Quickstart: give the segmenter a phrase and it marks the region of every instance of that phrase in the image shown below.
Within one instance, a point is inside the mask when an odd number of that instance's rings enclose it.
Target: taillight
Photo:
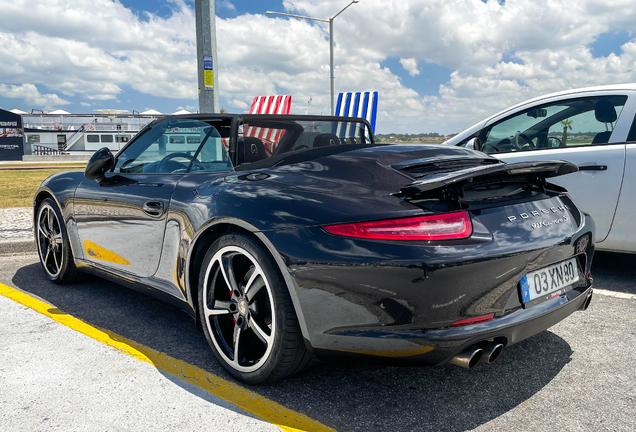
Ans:
[[[323,227],[327,232],[341,236],[383,240],[439,240],[468,238],[472,233],[472,226],[469,214],[465,211],[446,214],[433,215],[387,220],[346,224],[330,225]]]

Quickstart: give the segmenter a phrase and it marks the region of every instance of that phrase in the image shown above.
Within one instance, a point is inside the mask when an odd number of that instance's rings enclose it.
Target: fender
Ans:
[[[276,248],[264,233],[260,231],[253,225],[241,219],[230,217],[219,217],[211,220],[201,226],[195,235],[191,238],[185,261],[186,262],[184,279],[186,287],[187,301],[193,308],[197,317],[196,310],[196,299],[194,299],[192,293],[194,288],[190,283],[190,270],[193,257],[193,252],[201,236],[216,226],[223,224],[232,225],[236,226],[253,234],[268,250],[278,266],[285,281],[297,315],[303,337],[311,343],[305,319],[297,293],[299,288],[291,274],[283,258]],[[187,228],[183,232],[186,236]]]
[[[83,259],[83,250],[80,243],[75,221],[73,204],[74,200],[75,192],[78,186],[84,179],[83,172],[79,171],[63,171],[65,172],[55,173],[44,180],[34,195],[33,204],[33,223],[35,227],[36,208],[43,199],[43,194],[48,194],[53,198],[61,211],[70,241],[71,251],[74,258]]]

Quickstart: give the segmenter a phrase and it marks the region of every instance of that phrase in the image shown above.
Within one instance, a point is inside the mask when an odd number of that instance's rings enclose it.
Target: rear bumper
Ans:
[[[284,260],[294,285],[290,289],[308,347],[322,360],[344,360],[399,363],[443,364],[472,344],[491,339],[509,346],[540,332],[559,322],[584,305],[592,283],[588,275],[594,250],[593,242],[594,222],[582,214],[577,231],[567,233],[562,225],[555,226],[555,234],[526,241],[515,241],[515,236],[482,235],[452,242],[385,242],[362,240],[333,236],[316,227],[286,230],[265,233]],[[530,306],[522,305],[519,284],[520,278],[527,273],[576,256],[579,266],[579,282],[559,296]],[[450,327],[454,321],[494,314],[493,321],[460,327]]]
[[[494,341],[507,347],[522,341],[551,327],[583,307],[592,291],[590,279],[585,287],[573,289],[554,299],[535,305],[528,309],[521,309],[509,315],[489,322],[460,327],[426,330],[416,329],[390,332],[382,331],[344,331],[337,335],[352,338],[351,342],[355,344],[354,339],[365,338],[367,346],[376,345],[369,340],[381,340],[383,350],[316,350],[316,354],[321,360],[332,361],[352,360],[364,362],[384,363],[440,365],[448,362],[454,357],[470,346],[486,341]],[[407,343],[413,347],[406,348]]]

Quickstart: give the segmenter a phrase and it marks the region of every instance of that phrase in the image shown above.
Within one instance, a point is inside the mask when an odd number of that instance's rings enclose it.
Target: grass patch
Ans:
[[[41,182],[48,177],[56,172],[73,170],[68,168],[61,168],[59,169],[45,169],[23,170],[0,170],[0,208],[17,207],[31,207],[34,195]],[[77,168],[82,170],[82,167]]]
[[[65,163],[53,162],[49,163],[33,162],[35,163],[21,164],[0,164],[0,168],[9,167],[16,167],[20,168],[31,167],[56,166],[58,165],[62,166],[85,167],[87,163],[76,163],[78,162]]]

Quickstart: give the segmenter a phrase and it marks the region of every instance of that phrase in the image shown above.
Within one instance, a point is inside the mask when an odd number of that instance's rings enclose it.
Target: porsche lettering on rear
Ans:
[[[565,204],[557,207],[551,207],[548,209],[541,209],[533,211],[529,213],[523,213],[519,214],[519,218],[513,215],[507,217],[510,222],[521,219],[529,219],[532,217],[539,217],[544,215],[548,215],[552,213],[556,213],[560,211],[565,212],[568,208]],[[566,216],[566,220],[568,220]]]

